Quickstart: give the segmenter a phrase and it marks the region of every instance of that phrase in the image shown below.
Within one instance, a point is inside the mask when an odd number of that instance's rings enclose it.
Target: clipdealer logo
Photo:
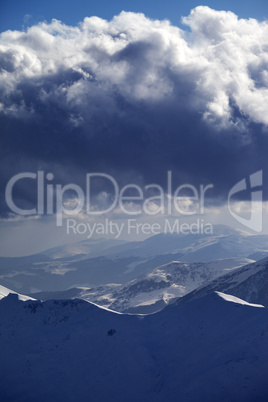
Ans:
[[[263,171],[261,170],[255,173],[250,175],[249,180],[249,186],[248,186],[245,178],[240,181],[233,186],[229,193],[228,198],[228,208],[230,213],[234,219],[245,227],[250,229],[258,233],[262,232],[263,226],[263,210],[262,206],[263,198],[263,193],[262,189],[263,181]],[[248,219],[238,215],[237,213],[233,211],[232,206],[231,197],[245,190],[250,190],[251,195],[250,212],[250,218]]]
[[[63,217],[76,216],[82,213],[95,216],[107,214],[118,208],[121,213],[128,216],[149,215],[165,215],[170,216],[174,215],[189,216],[205,214],[205,200],[207,192],[214,188],[214,184],[196,186],[189,184],[183,184],[173,190],[172,171],[167,171],[167,183],[165,189],[157,184],[150,184],[142,187],[132,183],[119,188],[117,181],[110,175],[103,173],[87,173],[86,178],[86,193],[79,185],[71,183],[66,185],[52,184],[55,176],[51,173],[40,171],[36,173],[30,172],[20,173],[12,177],[7,184],[5,194],[7,204],[11,211],[21,216],[34,215],[56,215],[56,226],[63,226]],[[231,215],[234,219],[245,227],[258,233],[262,232],[263,224],[263,213],[262,209],[263,193],[262,189],[263,181],[263,171],[261,170],[249,176],[249,186],[245,178],[234,185],[228,193],[228,208]],[[25,180],[33,180],[37,197],[37,204],[35,208],[29,209],[22,209],[15,203],[14,190],[18,184],[23,185]],[[108,197],[106,207],[99,208],[92,200],[92,185],[95,180],[105,180],[112,189],[112,196]],[[245,191],[250,191],[251,195],[250,210],[250,218],[246,219],[233,209],[235,204],[232,200],[234,196]],[[65,202],[69,192],[75,194],[74,202],[70,204]],[[136,209],[131,209],[129,205],[135,205]],[[153,191],[153,195],[149,194]]]
[[[45,174],[42,170],[36,173],[26,172],[17,174],[10,179],[7,185],[5,194],[7,204],[12,212],[23,216],[32,215],[51,215],[56,213],[56,220],[57,226],[62,226],[63,216],[74,216],[81,213],[94,216],[107,214],[115,209],[119,209],[121,213],[128,216],[139,215],[180,215],[184,216],[205,215],[205,201],[206,193],[214,187],[214,184],[202,185],[196,187],[190,184],[183,184],[173,190],[172,176],[172,172],[168,170],[166,187],[164,188],[157,184],[151,184],[141,187],[134,183],[128,184],[120,188],[116,180],[110,175],[103,173],[88,173],[86,176],[86,192],[78,185],[72,183],[65,185],[51,183],[54,178],[52,173]],[[14,199],[14,190],[18,184],[23,185],[24,181],[31,179],[35,188],[37,199],[37,204],[35,208],[29,209],[23,209],[19,207]],[[112,190],[112,195],[107,198],[107,204],[101,208],[92,202],[92,187],[94,180],[101,180],[106,182]],[[75,196],[74,202],[71,206],[66,204],[66,197],[68,200],[68,192],[72,192]],[[131,206],[135,206],[134,210]]]

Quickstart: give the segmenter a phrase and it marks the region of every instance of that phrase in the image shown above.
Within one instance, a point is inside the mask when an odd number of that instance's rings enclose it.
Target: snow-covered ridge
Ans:
[[[250,303],[268,306],[268,259],[267,257],[259,261],[244,266],[211,281],[203,285],[186,295],[180,300],[176,301],[179,303],[199,298],[214,291],[226,293],[242,299]]]
[[[229,302],[232,302],[238,304],[250,306],[260,308],[264,308],[264,306],[259,304],[257,304],[249,303],[241,299],[231,295],[225,294],[221,292],[216,292],[217,294],[225,300]]]
[[[173,305],[158,313],[142,317],[113,313],[81,300],[51,300],[46,302],[34,301],[21,302],[14,293],[0,300],[0,381],[1,397],[2,401],[75,402],[79,400],[134,402],[192,401],[199,402],[216,400],[233,402],[249,400],[267,401],[268,343],[268,333],[267,328],[268,310],[264,308],[256,308],[225,295],[212,293],[203,298],[181,305]]]
[[[13,291],[5,287],[0,285],[0,300],[5,297],[9,295],[11,292],[11,294],[15,294],[17,295],[19,300],[24,301],[31,300],[35,300],[34,298],[24,295],[21,294]]]
[[[80,298],[97,304],[116,311],[136,313],[150,313],[158,311],[162,309],[172,300],[178,297],[181,297],[203,284],[225,273],[233,270],[252,261],[244,258],[234,259],[225,259],[200,263],[186,263],[175,261],[160,266],[130,282],[123,285],[114,284],[102,286],[94,288],[81,288],[71,289],[64,292],[44,292],[33,294],[34,297],[44,300],[55,298]]]

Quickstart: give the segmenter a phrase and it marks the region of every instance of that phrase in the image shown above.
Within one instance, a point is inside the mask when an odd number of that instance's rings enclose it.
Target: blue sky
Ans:
[[[28,0],[16,0],[12,1],[2,0],[0,6],[0,21],[1,31],[9,29],[20,29],[44,20],[50,21],[53,17],[67,24],[74,25],[81,21],[86,16],[96,15],[109,20],[123,10],[127,11],[142,12],[147,16],[151,18],[163,19],[167,18],[175,25],[179,25],[181,15],[188,15],[191,9],[199,5],[206,5],[217,10],[230,10],[243,18],[247,18],[251,17],[259,20],[268,19],[268,5],[267,0],[241,0],[235,1],[227,0],[195,1],[197,0],[183,1],[174,0],[164,1],[155,0],[146,1],[142,0],[130,1],[117,0],[113,1],[107,0],[90,1],[86,0],[77,0],[73,1],[59,0],[48,0],[44,1]]]

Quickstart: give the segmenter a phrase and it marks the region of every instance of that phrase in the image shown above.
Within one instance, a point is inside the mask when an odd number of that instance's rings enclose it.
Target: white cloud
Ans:
[[[178,104],[186,104],[202,113],[205,119],[222,127],[233,125],[245,127],[245,120],[268,125],[267,105],[268,101],[268,24],[251,19],[247,20],[241,19],[231,12],[216,11],[204,6],[196,7],[183,21],[191,28],[191,33],[185,32],[165,21],[153,21],[140,14],[123,12],[109,22],[97,17],[86,18],[78,27],[67,26],[56,20],[30,27],[27,32],[7,31],[1,34],[0,43],[0,89],[2,96],[1,113],[12,114],[25,112],[38,113],[35,102],[44,103],[52,99],[70,110],[70,120],[76,125],[83,124],[84,118],[93,115],[95,110],[102,107],[107,111],[120,113],[114,99],[114,92],[130,102],[142,101],[150,103],[169,98]],[[29,85],[35,93],[35,99],[27,103],[25,99]]]

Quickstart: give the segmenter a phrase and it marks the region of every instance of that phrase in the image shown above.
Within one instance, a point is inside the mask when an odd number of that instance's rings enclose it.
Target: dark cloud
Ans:
[[[27,33],[10,31],[2,34],[0,63],[1,69],[1,166],[0,183],[2,189],[15,173],[41,170],[54,173],[56,183],[75,183],[84,188],[86,173],[99,171],[113,175],[120,185],[135,182],[140,185],[154,183],[165,186],[167,170],[173,170],[174,186],[186,183],[196,185],[213,183],[214,187],[211,197],[217,202],[225,202],[229,190],[236,182],[260,169],[267,173],[267,116],[264,112],[268,86],[266,65],[264,61],[267,56],[267,24],[237,19],[232,13],[217,12],[206,7],[197,7],[186,21],[192,29],[192,36],[187,40],[178,28],[170,26],[167,21],[152,21],[139,14],[123,13],[110,22],[94,18],[87,19],[77,28],[65,26],[57,21],[30,28]],[[35,188],[29,183],[17,189],[16,195],[20,205],[30,205],[36,202]],[[2,193],[1,206],[3,215],[8,212]],[[213,29],[207,30],[208,21]],[[248,45],[248,35],[252,41]]]

